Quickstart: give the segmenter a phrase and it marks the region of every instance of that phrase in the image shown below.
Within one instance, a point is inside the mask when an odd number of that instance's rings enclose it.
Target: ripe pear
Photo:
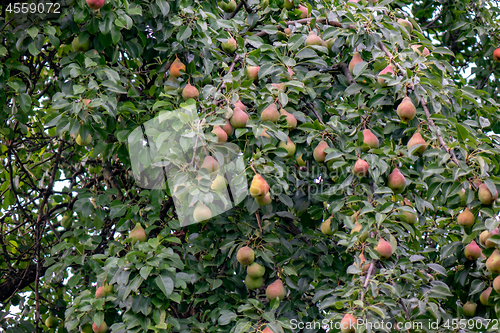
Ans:
[[[89,134],[85,140],[82,139],[82,138],[79,133],[77,137],[75,140],[77,144],[81,146],[85,146],[90,145],[90,144],[92,141],[92,136],[90,135]]]
[[[288,136],[288,140],[287,143],[280,141],[279,145],[278,146],[279,148],[283,148],[287,150],[288,154],[284,157],[287,158],[294,156],[296,151],[296,145],[292,142],[290,138]]]
[[[54,316],[53,315],[49,315],[46,319],[45,321],[45,325],[49,328],[52,328],[57,327],[58,323],[58,319]]]
[[[246,287],[250,290],[254,290],[259,288],[262,287],[263,283],[263,278],[261,277],[253,278],[248,275],[247,275],[244,282],[245,282]]]
[[[316,147],[313,152],[313,156],[315,160],[319,163],[324,162],[327,155],[327,153],[325,153],[325,149],[330,147],[328,145],[325,141],[321,141]]]
[[[334,234],[333,230],[331,230],[331,217],[322,222],[320,228],[322,233],[329,236]]]
[[[280,109],[280,116],[285,116],[286,118],[287,126],[285,126],[289,129],[293,129],[296,128],[297,124],[297,120],[295,116],[284,109]]]
[[[227,134],[227,136],[230,136],[232,134],[233,130],[233,129],[228,119],[226,119],[226,124],[222,126],[222,128]]]
[[[103,7],[105,3],[105,0],[86,0],[87,5],[92,9],[95,9],[93,10],[99,9]]]
[[[227,42],[221,44],[222,49],[226,52],[229,53],[233,53],[235,52],[237,48],[237,44],[236,40],[232,37],[230,37],[227,41]]]
[[[83,43],[80,43],[79,38],[78,36],[74,38],[72,42],[72,47],[74,52],[85,52],[89,50],[90,48],[90,39],[86,39],[88,40]]]
[[[270,121],[275,123],[279,118],[280,116],[279,112],[275,103],[272,103],[263,110],[260,116],[262,122],[263,121]]]
[[[235,128],[241,128],[245,127],[247,122],[249,118],[248,114],[240,108],[236,107],[235,108],[233,114],[230,120],[230,124]]]
[[[362,228],[362,224],[356,221],[354,227],[351,231],[351,234],[357,232],[360,233],[357,238],[362,242],[363,242],[367,239],[369,235],[367,230],[366,230],[362,233],[359,232],[361,232]]]
[[[270,136],[267,132],[265,128],[263,128],[261,134],[257,135],[259,136],[266,137],[266,138],[270,138]]]
[[[246,69],[246,74],[248,78],[254,81],[254,82],[258,80],[258,75],[260,67],[261,66],[248,66]],[[246,108],[241,108],[244,110],[247,108],[245,107]],[[236,107],[236,102],[235,105]]]
[[[493,253],[491,255],[487,260],[486,263],[487,270],[494,274],[500,274],[500,251],[497,249],[495,249]]]
[[[309,14],[308,13],[308,8],[302,5],[299,5],[297,9],[300,11],[301,11],[300,18],[301,19],[307,18]]]
[[[303,160],[303,154],[300,155],[300,156],[296,158],[297,165],[300,167],[303,167],[307,165],[307,162]]]
[[[411,33],[413,29],[413,26],[410,21],[409,21],[405,19],[399,18],[397,21],[400,25],[407,29],[409,33]]]
[[[89,99],[82,99],[83,104],[86,106],[88,106],[89,103],[90,105],[91,100]]]
[[[71,215],[65,215],[61,220],[60,224],[65,230],[69,230],[71,228],[73,221],[73,219]]]
[[[271,199],[270,193],[269,192],[261,198],[255,198],[256,202],[261,206],[264,206],[270,204],[272,200]]]
[[[411,47],[414,51],[415,52],[420,56],[428,57],[426,56],[430,55],[430,51],[425,46],[421,51],[422,45],[412,45]]]
[[[464,254],[466,258],[470,260],[474,260],[478,259],[481,255],[482,253],[481,249],[473,239],[464,249]]]
[[[305,41],[305,45],[307,46],[316,45],[323,45],[323,41],[322,40],[314,31],[310,31],[308,36]]]
[[[488,287],[488,288],[484,290],[481,294],[479,299],[480,299],[481,304],[487,306],[489,302],[489,298],[492,290],[492,287]]]
[[[180,77],[182,75],[180,72],[181,70],[185,71],[186,70],[186,66],[180,61],[178,57],[176,57],[175,61],[171,64],[170,69],[170,75],[176,78]]]
[[[361,57],[359,52],[354,52],[353,56],[350,62],[349,63],[349,70],[352,74],[355,66],[359,63],[363,62],[362,58]]]
[[[414,225],[417,221],[417,214],[413,212],[403,211],[401,213],[402,215],[400,219],[401,219],[401,221],[405,222],[411,225]]]
[[[364,273],[365,272],[369,269],[370,264],[368,263],[365,264],[366,260],[363,254],[360,254],[359,256],[360,262],[359,266],[355,261],[354,265],[361,269]]]
[[[282,281],[278,279],[275,281],[267,287],[266,292],[266,297],[270,300],[274,300],[277,296],[281,302],[285,296],[285,290]]]
[[[392,256],[393,250],[393,249],[390,243],[381,238],[378,243],[376,247],[374,248],[379,254],[382,260],[383,259],[387,259]]]
[[[103,321],[100,326],[98,326],[94,323],[93,322],[92,329],[94,332],[95,333],[104,333],[106,332],[108,328],[107,324]]]
[[[416,108],[409,97],[405,97],[402,102],[401,102],[397,108],[397,113],[400,118],[403,122],[407,122],[412,120],[416,115]]]
[[[416,132],[410,139],[407,144],[407,147],[410,152],[410,147],[421,144],[421,146],[415,150],[413,151],[413,155],[415,155],[419,156],[423,154],[427,148],[427,144],[425,140],[422,137],[420,133]]]
[[[186,86],[184,88],[182,92],[182,96],[184,100],[189,100],[187,99],[193,98],[194,99],[199,97],[199,92],[197,88],[188,82]]]
[[[237,261],[241,264],[246,266],[251,264],[255,261],[255,255],[254,250],[247,246],[243,246],[238,250],[237,255]]]
[[[500,62],[500,48],[496,48],[498,49],[495,49],[493,53],[493,57],[494,61],[499,62]]]
[[[197,223],[202,222],[208,220],[212,217],[212,213],[209,207],[201,203],[198,203],[195,208],[193,213],[193,217],[194,219]]]
[[[132,240],[134,244],[135,243],[138,241],[140,242],[144,242],[147,240],[147,236],[144,229],[143,228],[140,223],[137,223],[132,231],[130,231],[129,236]]]
[[[368,173],[369,169],[369,165],[366,161],[362,159],[358,159],[355,163],[353,169],[353,174],[359,177],[365,177]]]
[[[474,317],[476,310],[477,305],[475,303],[471,302],[466,302],[463,307],[463,312],[465,316],[470,317]]]
[[[490,237],[494,235],[498,235],[499,233],[499,228],[495,228],[495,229],[488,233],[483,245],[487,248],[493,248],[497,246],[497,244],[489,240]],[[483,233],[480,235],[483,235],[484,231]]]
[[[99,286],[96,290],[95,295],[96,298],[100,298],[106,296],[106,293],[103,286]]]
[[[270,328],[266,326],[266,328],[262,330],[262,333],[274,333]]]
[[[201,168],[207,169],[206,170],[211,173],[219,169],[219,164],[216,159],[211,156],[206,156],[201,166]]]
[[[340,329],[342,333],[354,333],[356,332],[357,324],[357,319],[351,314],[346,314],[343,318],[340,323]]]
[[[401,193],[405,190],[406,184],[406,180],[405,178],[398,168],[395,168],[388,178],[387,186],[392,189],[395,194]]]
[[[500,275],[496,277],[493,281],[493,288],[496,292],[500,294]]]
[[[255,262],[253,263],[247,267],[247,275],[254,279],[256,278],[263,277],[265,273],[265,267],[258,264],[258,263]]]
[[[480,185],[478,192],[478,196],[480,201],[485,205],[492,205],[494,201],[498,198],[498,193],[495,189],[495,194],[490,191],[485,183],[484,183]]]
[[[260,174],[255,174],[253,178],[251,183],[250,190],[249,190],[252,197],[257,198],[261,198],[265,196],[269,191],[269,186],[268,184]]]
[[[475,217],[473,213],[471,212],[469,208],[467,208],[457,216],[457,223],[462,226],[467,227],[471,227],[474,225],[475,221]]]
[[[218,174],[216,177],[213,181],[211,185],[211,189],[215,191],[221,191],[227,188],[227,183],[225,179],[222,175]]]
[[[382,70],[379,74],[380,77],[380,75],[389,74],[394,74],[394,70],[392,66],[392,65],[389,64],[387,67]],[[387,85],[387,82],[385,82],[385,78],[379,77],[377,79],[380,85],[385,86]]]
[[[362,150],[366,152],[367,151],[371,148],[378,148],[380,144],[378,139],[369,129],[365,129],[363,132],[363,142],[364,146],[362,146]]]
[[[219,125],[215,125],[212,131],[218,138],[218,142],[221,143],[227,142],[228,136],[228,135]]]
[[[244,111],[246,111],[246,107],[247,108],[241,101],[242,100],[239,100],[234,103],[233,104],[234,107],[237,107]],[[257,65],[256,67],[258,67]],[[247,69],[248,71],[248,68]]]

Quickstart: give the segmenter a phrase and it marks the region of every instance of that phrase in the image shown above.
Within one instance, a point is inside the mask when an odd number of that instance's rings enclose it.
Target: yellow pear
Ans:
[[[294,155],[296,151],[296,147],[289,137],[287,143],[281,141],[278,146],[279,148],[283,148],[287,150],[288,154],[284,157],[288,158],[294,156]]]
[[[325,161],[327,154],[325,151],[326,148],[329,148],[328,144],[324,141],[321,141],[316,147],[313,152],[313,156],[316,161],[320,163]]]
[[[251,183],[250,190],[249,190],[252,197],[257,198],[261,198],[265,196],[269,191],[269,186],[268,184],[260,174],[255,174]]]

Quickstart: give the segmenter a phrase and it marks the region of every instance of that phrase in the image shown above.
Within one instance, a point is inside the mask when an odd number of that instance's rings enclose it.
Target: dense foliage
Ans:
[[[12,12],[15,4],[3,1],[0,22],[0,155],[0,330],[7,332],[83,332],[100,331],[104,322],[112,332],[255,332],[269,328],[272,332],[325,331],[318,323],[328,324],[334,333],[346,313],[379,327],[359,326],[356,331],[392,332],[385,323],[410,323],[401,332],[447,332],[459,330],[478,331],[478,325],[492,326],[500,317],[500,295],[492,282],[500,271],[499,201],[493,196],[500,188],[500,64],[494,60],[500,39],[498,2],[493,0],[343,1],[236,0],[227,2],[183,0],[126,1],[107,0],[101,9],[98,0],[63,0],[59,9],[24,14]],[[203,154],[213,150],[222,167],[226,154],[241,154],[244,177],[229,179],[235,206],[216,212],[226,186],[205,170],[198,174]],[[130,150],[131,146],[143,143],[133,132],[144,127],[164,159],[178,168],[175,185],[161,177],[144,180],[139,171],[158,172],[146,149]],[[160,119],[173,119],[172,128],[147,127]],[[246,272],[252,252],[258,265]],[[286,288],[281,298],[280,280]],[[226,117],[235,128],[228,130]]]

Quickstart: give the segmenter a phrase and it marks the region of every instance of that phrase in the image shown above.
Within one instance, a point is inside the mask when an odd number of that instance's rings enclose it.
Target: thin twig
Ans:
[[[459,166],[459,162],[455,154],[452,149],[448,146],[442,137],[439,129],[435,124],[427,107],[424,99],[421,95],[420,98],[420,102],[423,108],[429,124],[436,132],[436,134],[442,147],[450,154],[453,161],[457,166]]]
[[[226,18],[229,20],[230,20],[236,15],[243,5],[243,3],[244,2],[240,1],[233,12],[229,14],[230,15]]]

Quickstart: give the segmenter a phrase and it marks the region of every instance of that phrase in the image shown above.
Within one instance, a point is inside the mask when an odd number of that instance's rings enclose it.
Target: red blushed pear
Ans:
[[[394,70],[392,66],[392,65],[389,64],[387,67],[382,70],[379,74],[379,76],[381,75],[388,74],[394,74]],[[378,76],[378,81],[380,85],[385,86],[387,85],[384,78]]]
[[[238,46],[236,40],[232,37],[231,37],[226,41],[228,42],[221,43],[221,47],[225,52],[230,53],[234,53],[236,50]]]
[[[220,143],[227,142],[228,136],[228,135],[219,125],[213,127],[212,133],[214,133],[218,138],[218,142]]]
[[[182,92],[182,96],[184,100],[189,100],[187,99],[193,98],[194,99],[199,97],[199,92],[197,88],[188,82],[186,86],[184,88]]]
[[[354,265],[361,269],[364,273],[365,272],[369,269],[370,264],[365,262],[367,261],[366,260],[363,254],[360,254],[359,256],[360,262],[359,266],[355,261]]]
[[[369,165],[366,161],[362,159],[358,159],[355,163],[353,169],[354,176],[355,175],[359,177],[365,177],[368,173],[369,169]]]
[[[466,227],[470,227],[469,228],[473,226],[475,222],[475,217],[473,213],[471,212],[469,208],[467,208],[457,216],[457,223],[462,226]]]
[[[395,168],[388,178],[387,186],[392,189],[394,193],[398,194],[403,192],[406,186],[406,180],[405,178],[398,168]]]
[[[482,252],[481,249],[474,240],[472,241],[466,246],[465,246],[464,250],[464,254],[466,258],[470,260],[474,260],[478,259],[481,255]]]
[[[494,49],[493,56],[494,61],[499,62],[500,62],[500,48],[497,48],[495,51]]]
[[[299,5],[297,9],[300,11],[301,11],[300,17],[301,19],[309,17],[308,16],[308,8],[302,5]]]
[[[227,134],[227,136],[230,136],[232,134],[233,130],[233,129],[228,119],[226,119],[226,124],[222,126],[222,128]]]
[[[416,114],[416,108],[409,97],[405,97],[402,101],[398,106],[396,111],[398,115],[403,122],[408,122],[415,118]]]
[[[233,104],[234,107],[237,107],[244,111],[246,111],[247,107],[240,101],[242,100],[239,100],[234,103]]]
[[[488,187],[485,183],[484,183],[479,186],[478,195],[480,201],[485,205],[492,205],[494,201],[498,198],[498,193],[495,188],[494,194],[491,192]]]
[[[202,164],[201,168],[207,169],[206,170],[211,173],[219,169],[219,164],[216,159],[211,156],[206,156]]]
[[[108,329],[108,328],[107,324],[103,321],[101,324],[101,325],[98,326],[94,323],[93,322],[92,328],[93,332],[96,333],[105,333]]]
[[[496,292],[500,294],[500,275],[496,277],[493,281],[493,288]]]
[[[489,302],[489,298],[492,290],[492,287],[489,287],[483,291],[480,296],[480,302],[485,306],[487,306]]]
[[[280,116],[284,116],[286,117],[287,127],[288,129],[292,129],[296,128],[297,124],[297,120],[295,116],[283,109],[284,108],[280,109]]]
[[[245,127],[249,117],[247,113],[241,109],[237,107],[234,108],[233,114],[230,120],[230,124],[235,128],[241,128]]]
[[[354,52],[353,56],[349,64],[349,70],[352,74],[354,68],[358,63],[362,63],[363,61],[361,57],[359,52]]]
[[[248,66],[246,70],[246,74],[248,78],[254,81],[254,82],[258,80],[258,75],[260,67],[261,66]]]
[[[414,155],[421,156],[425,151],[427,148],[427,144],[425,140],[423,138],[420,133],[416,132],[410,139],[407,144],[407,147],[410,152],[410,147],[421,144],[422,145],[411,153]]]
[[[144,242],[147,240],[147,236],[145,232],[145,231],[141,225],[142,224],[137,223],[132,231],[130,231],[129,237],[132,239],[133,243],[140,242]]]
[[[351,314],[346,314],[343,318],[340,323],[340,329],[342,333],[352,333],[356,332],[357,324],[357,319]]]
[[[365,129],[363,132],[363,140],[364,146],[362,146],[362,150],[366,152],[367,151],[371,148],[378,148],[379,146],[379,141],[377,137],[368,129]]]
[[[489,240],[490,237],[494,235],[499,235],[499,228],[496,228],[490,232],[486,231],[482,233],[481,236],[485,233],[486,232],[487,234],[484,240],[484,241],[483,245],[487,248],[493,248],[497,246],[497,244]],[[480,241],[481,239],[481,237],[480,236]]]
[[[263,198],[269,191],[269,186],[267,182],[265,180],[260,174],[256,174],[253,178],[251,183],[250,190],[250,195],[255,198]]]
[[[87,5],[92,9],[99,9],[103,7],[105,3],[105,0],[86,0]]]
[[[496,248],[494,251],[487,260],[486,263],[487,270],[494,274],[500,274],[500,251]]]
[[[275,103],[272,103],[262,111],[261,116],[260,114],[261,121],[270,121],[274,123],[278,120],[280,116],[279,112]]]
[[[378,243],[376,247],[374,248],[379,254],[382,260],[383,259],[387,259],[392,256],[393,250],[392,245],[388,242],[381,238]]]
[[[422,45],[421,45],[415,44],[417,45],[412,45],[411,47],[414,51],[415,52],[420,56],[422,56],[426,57],[430,55],[430,52],[428,48],[425,47],[424,46],[422,50]]]
[[[266,326],[266,327],[263,331],[262,329],[262,333],[274,333],[271,329]]]
[[[324,141],[321,141],[316,147],[313,152],[313,156],[316,161],[317,162],[321,163],[324,162],[327,155],[327,154],[325,151],[326,148],[329,148],[328,144]]]
[[[272,300],[276,298],[279,298],[280,302],[284,298],[286,293],[283,285],[282,281],[278,279],[271,284],[266,288],[266,297],[270,300]]]

